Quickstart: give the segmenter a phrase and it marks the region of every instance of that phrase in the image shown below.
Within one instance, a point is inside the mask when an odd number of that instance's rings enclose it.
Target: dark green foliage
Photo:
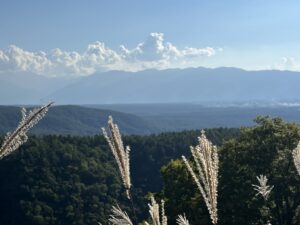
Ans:
[[[18,151],[0,161],[0,225],[73,225],[91,225],[99,222],[106,223],[112,204],[120,203],[122,207],[132,216],[119,176],[118,170],[111,153],[103,137],[98,136],[90,137],[46,136],[42,137],[30,137],[29,142]],[[291,152],[300,138],[300,128],[297,124],[286,123],[279,119],[272,119],[265,117],[258,117],[256,121],[256,126],[239,130],[222,128],[206,130],[207,136],[214,144],[221,146],[220,151],[219,219],[219,225],[252,225],[265,224],[266,218],[271,218],[272,225],[293,225],[300,224],[300,179],[293,164]],[[166,133],[158,135],[143,136],[125,136],[124,142],[132,147],[131,157],[132,179],[134,186],[133,193],[139,219],[148,217],[144,197],[149,192],[160,192],[159,196],[166,199],[166,207],[169,218],[170,224],[175,224],[175,220],[178,214],[185,212],[192,224],[210,224],[209,216],[203,200],[179,158],[183,154],[189,157],[189,146],[196,144],[200,131],[188,131],[179,133]],[[256,197],[252,185],[257,182],[255,177],[260,174],[265,174],[269,179],[269,184],[275,186],[272,192],[268,203],[269,211],[260,195]],[[223,140],[229,140],[224,145]],[[162,187],[162,177],[164,182]]]
[[[221,159],[223,163],[221,168],[222,172],[221,183],[228,183],[227,186],[220,190],[224,200],[230,199],[236,203],[234,207],[230,207],[227,205],[221,206],[225,215],[237,208],[236,214],[244,216],[236,219],[250,221],[254,219],[259,222],[260,214],[258,209],[263,206],[263,202],[261,198],[254,197],[254,192],[250,184],[256,182],[255,175],[264,174],[269,178],[269,183],[275,186],[270,198],[271,215],[273,216],[272,224],[284,225],[293,224],[300,224],[299,220],[295,221],[296,210],[300,203],[300,180],[293,163],[291,151],[295,148],[300,138],[300,126],[290,123],[284,123],[280,118],[271,119],[263,117],[256,118],[257,125],[252,128],[244,128],[239,139],[235,141],[228,142],[222,149]],[[246,201],[238,201],[242,196]],[[235,163],[228,163],[233,160]]]
[[[116,202],[116,199],[122,199],[121,193],[122,187],[116,171],[112,162],[112,158],[104,145],[104,140],[98,137],[92,138],[77,138],[48,136],[41,138],[32,138],[17,154],[13,154],[0,162],[0,175],[1,179],[0,192],[1,200],[0,204],[1,210],[1,214],[0,218],[1,224],[23,224],[21,225],[38,224],[48,225],[71,224],[77,225],[90,224],[95,224],[99,221],[103,221],[109,213],[111,204]]]
[[[109,114],[113,116],[115,120],[122,129],[123,134],[149,134],[154,132],[154,128],[147,122],[141,118],[135,115],[108,110],[68,105],[70,106],[52,106],[46,116],[37,126],[32,129],[31,134],[42,135],[54,134],[63,135],[78,135],[82,136],[99,134],[101,126],[106,126]],[[3,134],[15,128],[21,118],[20,107],[8,106],[0,106],[0,134]]]
[[[189,155],[189,149],[190,145],[195,145],[197,142],[197,138],[200,134],[199,130],[195,131],[187,131],[181,132],[163,133],[158,135],[142,136],[129,136],[125,138],[126,143],[130,145],[132,150],[131,157],[132,173],[134,186],[139,187],[146,191],[157,192],[161,190],[161,177],[158,172],[163,165],[167,164],[170,160],[179,158],[182,155]],[[239,136],[239,129],[230,128],[218,128],[216,129],[207,129],[206,132],[208,138],[213,141],[214,144],[220,145],[224,142],[222,141]]]
[[[119,202],[126,211],[131,215],[130,205],[125,196],[121,183],[117,166],[109,149],[103,137],[98,136],[94,137],[45,136],[43,137],[30,137],[29,141],[18,151],[0,161],[0,225],[7,225],[94,225],[98,221],[105,225],[112,205]],[[140,136],[128,136],[124,138],[125,144],[131,145],[132,178],[134,185],[134,201],[137,207],[137,213],[140,219],[147,217],[147,205],[143,197],[150,191],[160,191],[161,185],[160,168],[172,159],[176,159],[182,154],[188,153],[188,146],[196,142],[200,131],[190,131],[192,132],[170,133],[142,137]],[[223,138],[230,138],[238,135],[238,129],[220,129],[207,130],[208,136],[221,145]]]
[[[162,198],[165,198],[166,202],[166,208],[169,219],[169,224],[175,224],[177,216],[185,213],[187,217],[192,224],[210,224],[210,218],[204,202],[194,184],[185,166],[181,160],[174,160],[167,165],[162,168],[161,171],[163,178],[163,191],[158,195]]]
[[[266,224],[266,219],[271,218],[272,225],[283,225],[300,224],[299,212],[300,210],[300,178],[293,164],[291,151],[294,149],[300,139],[300,126],[292,123],[285,123],[279,118],[271,119],[267,117],[258,117],[256,120],[256,126],[249,128],[242,128],[239,139],[231,140],[224,144],[220,150],[220,162],[219,197],[218,205],[219,213],[219,224],[234,225]],[[188,174],[181,161],[174,161],[162,168],[162,173],[164,181],[164,187],[161,195],[166,198],[167,211],[173,224],[177,214],[185,212],[187,216],[191,220],[192,224],[210,224],[207,211],[204,202],[191,178]],[[256,176],[260,174],[265,174],[269,179],[269,184],[275,186],[266,205],[261,196],[256,196],[252,184],[257,183]],[[269,207],[270,211],[265,207]]]

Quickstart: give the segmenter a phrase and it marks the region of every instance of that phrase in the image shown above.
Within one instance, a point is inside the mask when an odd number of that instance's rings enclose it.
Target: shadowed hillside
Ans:
[[[108,110],[96,109],[77,106],[54,106],[49,111],[46,118],[40,122],[37,126],[32,129],[32,134],[51,134],[74,135],[90,135],[99,134],[101,126],[106,126],[108,116],[112,115],[118,123],[121,129],[124,134],[149,134],[154,132],[153,127],[147,122],[141,118],[135,115]],[[19,107],[9,106],[0,106],[0,133],[5,133],[14,129],[16,126],[21,116],[20,109]]]

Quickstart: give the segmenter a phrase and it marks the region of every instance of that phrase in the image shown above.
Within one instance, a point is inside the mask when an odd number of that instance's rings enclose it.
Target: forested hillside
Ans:
[[[151,124],[139,117],[131,114],[118,112],[117,111],[101,109],[89,108],[85,107],[68,105],[68,106],[53,106],[44,120],[32,129],[31,133],[39,135],[55,134],[64,135],[78,135],[82,136],[99,134],[101,126],[105,126],[108,116],[112,115],[121,127],[124,134],[149,134],[154,132],[155,130]],[[20,107],[10,106],[0,106],[0,134],[3,134],[13,129],[21,118]]]
[[[268,115],[274,117],[280,117],[287,121],[300,123],[299,109],[299,105],[291,103],[294,106],[274,105],[257,105],[249,103],[235,103],[235,106],[209,106],[207,107],[200,104],[153,104],[97,105],[76,106],[70,105],[58,105],[52,106],[47,115],[41,122],[30,131],[31,134],[40,135],[66,135],[83,136],[98,135],[101,127],[105,126],[109,115],[112,115],[114,119],[121,129],[123,134],[128,135],[134,134],[138,135],[159,134],[157,133],[200,129],[204,128],[227,127],[238,128],[242,126],[254,126],[253,118],[259,115]],[[0,106],[0,135],[12,130],[17,124],[21,116],[20,107],[12,106]]]
[[[68,224],[79,225],[106,224],[112,205],[119,204],[123,210],[127,211],[130,217],[134,218],[130,207],[130,203],[126,198],[116,164],[103,136],[82,137],[60,136],[32,136],[26,144],[19,150],[0,161],[0,206],[1,212],[0,225],[63,225]],[[206,130],[207,137],[215,144],[219,146],[220,168],[218,194],[218,213],[220,225],[242,225],[264,224],[269,220],[274,225],[298,225],[300,221],[300,178],[293,163],[292,152],[300,139],[300,126],[292,123],[286,123],[278,118],[258,117],[254,127],[235,129],[227,129],[223,128]],[[130,145],[132,150],[130,158],[133,187],[133,199],[139,222],[148,218],[147,205],[148,201],[147,197],[149,192],[154,192],[157,198],[165,199],[169,224],[174,225],[177,215],[185,213],[192,225],[200,224],[207,225],[211,224],[208,212],[200,193],[181,160],[181,155],[190,156],[189,146],[197,143],[200,130],[145,136],[124,136],[124,143]],[[256,176],[265,174],[269,179],[268,183],[274,186],[267,203],[257,194],[251,185],[257,183]]]
[[[219,175],[218,200],[218,212],[219,220],[218,224],[227,225],[251,225],[255,224],[290,225],[296,225],[300,224],[300,177],[293,162],[292,151],[297,145],[300,139],[300,126],[292,123],[285,123],[279,118],[273,119],[262,117],[256,119],[256,126],[249,128],[242,128],[239,137],[223,144],[219,151],[220,162]],[[190,220],[191,224],[202,224],[206,225],[211,224],[209,216],[202,197],[193,180],[181,160],[177,160],[171,162],[162,168],[162,174],[164,182],[163,189],[160,196],[166,200],[167,212],[169,216],[170,224],[175,224],[176,215],[185,213]],[[268,179],[268,185],[274,186],[267,201],[265,201],[260,194],[257,194],[252,185],[257,183],[256,176],[265,175]]]
[[[69,224],[80,225],[91,225],[99,222],[106,223],[112,205],[118,201],[124,206],[128,205],[123,192],[116,165],[105,141],[102,136],[86,137],[45,136],[41,137],[30,137],[29,141],[19,151],[0,161],[0,177],[1,181],[0,190],[0,207],[1,211],[0,225],[51,225]],[[183,154],[188,154],[190,144],[195,144],[200,131],[191,131],[178,133],[165,133],[160,135],[142,136],[131,136],[125,137],[124,142],[131,146],[132,177],[134,188],[134,198],[137,205],[138,215],[142,218],[147,214],[145,196],[147,192],[159,192],[162,184],[160,173],[160,168],[171,160],[179,158]],[[212,139],[216,144],[220,145],[224,139],[236,137],[239,133],[238,129],[220,129],[207,130],[208,137]]]

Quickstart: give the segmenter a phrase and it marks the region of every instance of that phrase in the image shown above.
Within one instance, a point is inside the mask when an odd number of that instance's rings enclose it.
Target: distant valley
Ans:
[[[50,101],[55,101],[55,106],[51,108],[48,115],[37,127],[32,130],[32,134],[92,135],[100,134],[100,127],[105,126],[109,115],[113,116],[124,134],[139,134],[144,135],[156,133],[178,131],[204,128],[249,126],[253,124],[253,119],[259,115],[279,116],[288,121],[300,122],[300,93],[299,89],[300,79],[300,72],[271,70],[261,71],[247,71],[242,69],[221,67],[213,69],[201,67],[197,68],[158,70],[148,70],[137,72],[111,71],[96,74],[89,76],[72,78],[68,77],[50,78],[30,73],[12,73],[0,74],[0,106],[0,129],[0,133],[4,133],[15,128],[20,117],[20,106],[42,105]]]
[[[94,135],[100,134],[100,128],[106,125],[108,116],[112,115],[120,127],[122,133],[126,135],[132,134],[143,135],[156,134],[164,132],[168,132],[188,130],[196,130],[204,128],[231,127],[249,126],[254,124],[252,120],[259,115],[265,116],[280,117],[287,121],[300,123],[300,107],[296,106],[240,107],[235,106],[227,107],[207,107],[197,104],[122,104],[120,105],[94,105],[76,106],[72,105],[60,106],[53,106],[49,111],[46,117],[33,129],[31,133],[39,135],[44,134],[71,135],[79,136]],[[14,129],[20,118],[20,107],[12,106],[0,106],[0,134],[3,134]]]

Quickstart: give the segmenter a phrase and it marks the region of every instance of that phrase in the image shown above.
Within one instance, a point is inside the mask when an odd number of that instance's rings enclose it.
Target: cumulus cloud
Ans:
[[[96,42],[88,45],[86,50],[81,53],[74,51],[64,51],[58,48],[48,52],[38,51],[40,52],[30,52],[13,45],[4,50],[0,50],[0,72],[13,71],[27,71],[47,76],[78,75],[76,76],[89,75],[98,71],[120,70],[135,71],[153,68],[160,69],[182,67],[186,67],[199,64],[204,57],[210,57],[216,54],[216,49],[209,47],[201,48],[187,47],[180,49],[171,43],[164,41],[164,33],[150,33],[148,37],[145,41],[140,43],[133,49],[129,49],[122,45],[119,50],[108,49],[103,42]]]
[[[33,71],[37,73],[41,73],[45,71],[50,67],[52,63],[51,62],[47,57],[46,53],[42,52],[43,51],[37,52],[29,52],[17,47],[13,45],[12,45],[8,47],[6,51],[0,51],[0,70],[3,71]]]
[[[168,60],[166,61],[175,60],[191,57],[207,56],[211,56],[215,54],[215,50],[209,47],[201,49],[197,48],[193,48],[187,47],[181,50],[180,50],[175,46],[170,43],[169,42],[165,43],[164,38],[164,33],[151,33],[145,42],[141,43],[135,48],[131,50],[126,49],[124,46],[121,46],[122,54],[124,58],[132,60],[145,61],[151,61]]]
[[[295,58],[291,57],[282,57],[280,61],[274,64],[273,69],[282,70],[299,71],[300,71],[300,61],[297,61]]]

